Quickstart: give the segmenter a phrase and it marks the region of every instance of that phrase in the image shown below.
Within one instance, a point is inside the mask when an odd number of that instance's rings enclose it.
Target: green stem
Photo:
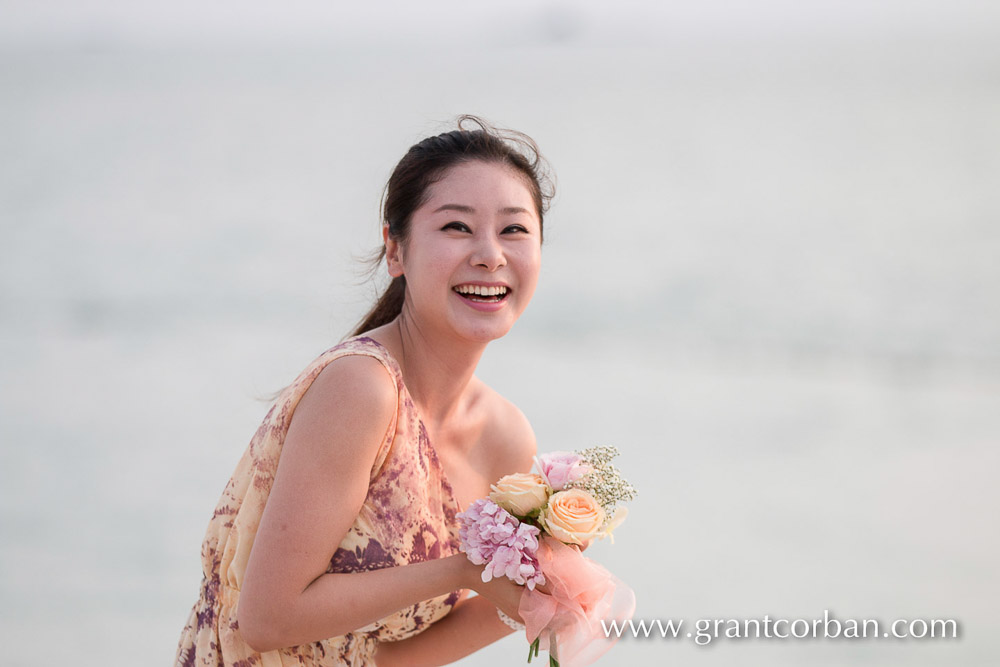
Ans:
[[[539,638],[536,638],[529,646],[529,652],[527,662],[531,663],[532,659],[538,655],[539,651]]]

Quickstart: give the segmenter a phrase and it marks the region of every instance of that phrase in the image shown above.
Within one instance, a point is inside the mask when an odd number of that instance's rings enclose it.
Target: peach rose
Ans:
[[[492,491],[489,495],[490,499],[504,509],[516,516],[523,517],[545,505],[549,495],[549,490],[544,480],[540,475],[532,473],[514,473],[503,477],[491,487]]]
[[[546,508],[539,517],[540,521],[550,534],[564,543],[582,545],[597,537],[604,537],[605,512],[595,498],[587,491],[580,489],[569,489],[552,495]]]

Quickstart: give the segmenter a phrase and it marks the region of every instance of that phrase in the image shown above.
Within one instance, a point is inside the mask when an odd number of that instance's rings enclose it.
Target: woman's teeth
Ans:
[[[459,285],[452,288],[463,297],[473,301],[478,301],[495,302],[504,299],[508,292],[508,288],[504,286]]]

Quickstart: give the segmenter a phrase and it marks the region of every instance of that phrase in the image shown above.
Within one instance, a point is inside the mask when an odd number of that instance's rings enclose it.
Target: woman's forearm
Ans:
[[[375,659],[378,667],[394,667],[399,666],[428,667],[447,664],[460,659],[514,632],[499,619],[496,608],[491,602],[481,596],[474,596],[460,601],[446,617],[434,623],[426,630],[406,640],[380,643]]]
[[[321,575],[292,600],[262,599],[245,590],[241,596],[238,616],[241,634],[251,647],[260,652],[302,644],[344,634],[362,627],[412,605],[469,586],[471,565],[463,553],[446,558],[367,572]]]

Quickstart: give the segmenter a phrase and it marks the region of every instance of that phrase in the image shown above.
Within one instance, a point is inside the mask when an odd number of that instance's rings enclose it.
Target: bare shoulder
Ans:
[[[484,383],[480,381],[477,388],[484,412],[484,424],[482,440],[486,450],[492,453],[494,462],[493,479],[514,472],[527,472],[531,467],[533,458],[537,451],[536,438],[529,420],[517,406]]]
[[[361,354],[352,354],[337,358],[327,364],[314,381],[309,390],[318,393],[329,393],[347,396],[360,393],[362,398],[369,400],[376,400],[380,403],[396,399],[396,383],[387,368],[376,358]]]
[[[294,439],[298,435],[325,440],[322,434],[345,429],[363,434],[371,434],[385,431],[394,415],[397,403],[396,382],[378,359],[364,355],[348,355],[334,360],[326,365],[309,387],[298,404],[292,419],[289,435]]]

